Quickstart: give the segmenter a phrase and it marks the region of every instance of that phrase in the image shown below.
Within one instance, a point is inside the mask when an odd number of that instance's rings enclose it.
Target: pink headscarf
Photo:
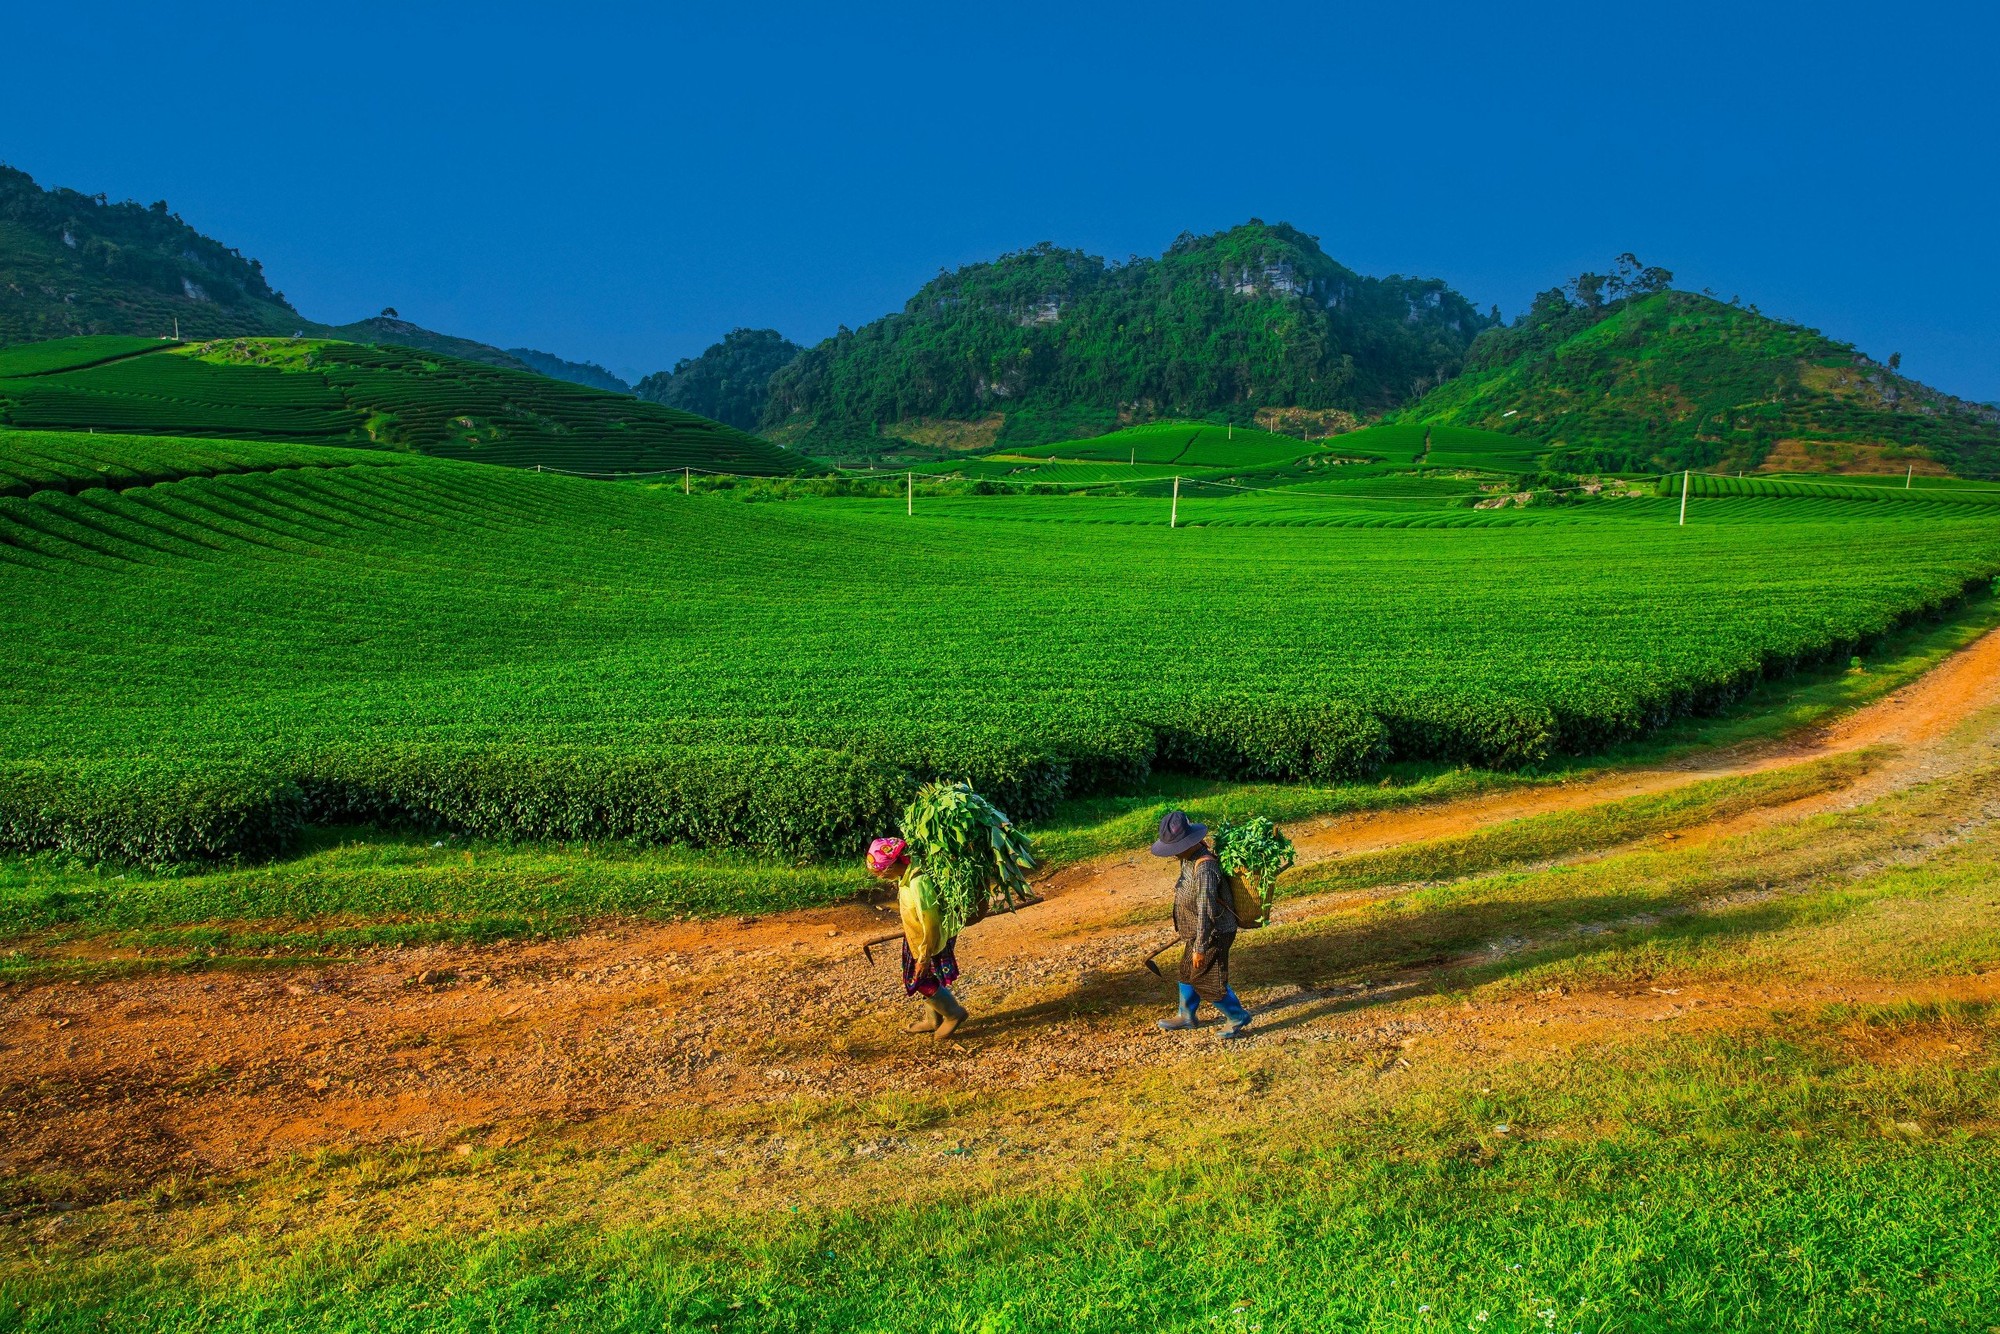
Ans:
[[[903,839],[895,837],[876,838],[868,848],[867,863],[871,872],[878,876],[886,876],[892,873],[896,867],[908,859],[907,845]]]

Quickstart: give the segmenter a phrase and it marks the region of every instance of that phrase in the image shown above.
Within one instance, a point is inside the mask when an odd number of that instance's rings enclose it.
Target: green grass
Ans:
[[[1495,432],[1471,428],[1436,425],[1425,427],[1429,445],[1422,462],[1431,467],[1470,467],[1502,472],[1528,472],[1538,468],[1544,450],[1534,442]]]
[[[1011,1331],[1466,1329],[1501,1331],[1979,1329],[1973,1312],[2000,1300],[1986,1201],[2000,1183],[1990,1143],[1800,1145],[1747,1133],[1679,1147],[1642,1135],[1592,1146],[1528,1145],[1468,1154],[1448,1141],[1385,1154],[1381,1136],[1346,1133],[1319,1147],[1252,1164],[1218,1156],[1180,1168],[1096,1172],[1065,1189],[905,1212],[861,1209],[735,1228],[511,1223],[482,1238],[346,1237],[192,1282],[175,1263],[21,1276],[0,1290],[25,1332],[130,1327],[219,1330],[284,1328],[459,1329]]]
[[[13,978],[97,976],[140,968],[245,966],[389,944],[563,933],[611,916],[674,917],[773,911],[836,902],[874,885],[846,865],[801,867],[793,860],[636,849],[614,840],[572,847],[396,836],[352,830],[325,832],[302,855],[275,863],[184,874],[81,868],[51,858],[0,860],[0,937],[16,945],[0,972]],[[1069,799],[1030,829],[1046,865],[1056,867],[1145,845],[1166,810],[1178,806],[1209,822],[1261,814],[1284,822],[1458,798],[1544,779],[1429,764],[1399,765],[1379,784],[1244,783],[1157,772],[1135,791]],[[1720,717],[1686,719],[1604,757],[1614,763],[1650,763],[1683,755],[1694,747],[1739,745],[1773,738],[1888,695],[2000,622],[2000,599],[1982,596],[1944,624],[1915,627],[1890,639],[1865,670],[1835,667],[1765,684]],[[1599,837],[1612,841],[1713,816],[1746,792],[1769,795],[1801,774],[1738,787],[1718,782],[1691,807],[1669,797],[1464,840],[1480,867],[1566,853]],[[1442,864],[1398,865],[1393,857],[1356,862],[1380,880],[1444,872]],[[1603,760],[1555,764],[1545,777],[1559,781],[1585,777]],[[1811,782],[1839,782],[1851,761],[1808,771]],[[1287,884],[1293,894],[1309,879],[1329,872],[1302,871]],[[1629,821],[1653,817],[1665,821],[1636,829]]]
[[[1966,482],[1959,479],[1928,479],[1905,488],[1900,478],[1891,485],[1887,479],[1812,478],[1698,474],[1686,479],[1690,502],[1717,497],[1788,497],[1804,499],[1865,501],[1902,505],[1921,503],[1935,513],[1938,506],[1950,504],[1989,506],[2000,505],[2000,485]],[[1662,479],[1662,491],[1678,497],[1683,479],[1669,475]]]
[[[178,875],[111,870],[79,871],[47,858],[0,860],[0,939],[73,927],[116,934],[137,947],[190,944],[207,948],[346,947],[379,941],[459,935],[471,938],[557,929],[612,916],[680,917],[765,912],[848,899],[872,883],[858,866],[846,862],[803,866],[743,856],[631,847],[625,844],[508,846],[458,839],[371,836],[358,829],[319,833],[320,846],[280,862]],[[184,930],[148,937],[148,930],[199,927],[224,924],[200,939]]]
[[[1296,894],[1406,882],[1452,879],[1501,867],[1559,858],[1579,851],[1603,848],[1837,790],[1866,774],[1878,758],[1864,751],[1789,767],[1686,784],[1668,791],[1529,817],[1451,837],[1347,857],[1306,868],[1288,878],[1286,892]]]

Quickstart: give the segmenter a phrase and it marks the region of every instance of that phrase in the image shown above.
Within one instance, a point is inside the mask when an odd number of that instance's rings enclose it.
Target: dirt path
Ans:
[[[857,941],[895,928],[892,913],[858,904],[739,922],[618,926],[555,942],[388,950],[346,965],[289,971],[156,975],[100,983],[38,985],[0,990],[0,1172],[14,1179],[49,1170],[118,1182],[236,1170],[309,1148],[472,1136],[504,1144],[534,1125],[582,1123],[634,1112],[785,1101],[799,1094],[870,1096],[925,1089],[1014,1089],[1044,1081],[1101,1078],[1142,1062],[1155,1064],[1208,1035],[1161,1036],[1150,1025],[1168,990],[1133,965],[1146,948],[1164,939],[1170,877],[1144,853],[1068,868],[1044,882],[1045,903],[967,934],[963,993],[978,1017],[955,1045],[905,1036],[894,959],[864,965]],[[1908,687],[1829,727],[1782,741],[1435,805],[1319,821],[1294,829],[1303,861],[1400,845],[1521,818],[1884,744],[1898,750],[1853,790],[1818,802],[1856,801],[1934,773],[1944,739],[2000,700],[2000,632],[1991,633]],[[1420,976],[1318,988],[1293,982],[1245,989],[1261,1016],[1257,1044],[1336,1040],[1378,1045],[1392,1062],[1406,1032],[1381,1004],[1421,989]],[[1659,996],[1576,998],[1577,1018],[1662,1009]],[[1339,910],[1331,897],[1288,906],[1288,916]]]

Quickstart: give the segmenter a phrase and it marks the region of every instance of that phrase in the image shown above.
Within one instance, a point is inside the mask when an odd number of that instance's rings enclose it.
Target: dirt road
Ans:
[[[506,1143],[541,1125],[585,1126],[635,1112],[783,1102],[801,1094],[864,1097],[938,1088],[995,1089],[1104,1076],[1209,1038],[1154,1031],[1169,990],[1134,966],[1163,937],[1171,874],[1144,853],[1065,869],[1043,884],[1046,901],[1018,916],[981,923],[960,946],[973,1022],[960,1042],[939,1045],[898,1031],[907,1014],[892,957],[865,966],[857,942],[895,928],[892,914],[858,904],[742,922],[616,926],[554,942],[388,950],[346,965],[286,971],[148,975],[103,983],[18,986],[0,991],[0,1169],[15,1179],[48,1170],[115,1183],[233,1171],[317,1147],[383,1144],[414,1137]],[[1410,809],[1325,820],[1294,829],[1303,861],[1413,843],[1493,824],[1878,745],[1897,749],[1854,788],[1816,803],[1854,802],[1937,773],[1949,736],[2000,702],[2000,631],[1953,656],[1921,680],[1823,730],[1679,762]],[[1380,1000],[1422,989],[1420,976],[1366,979],[1328,991],[1246,970],[1261,1044],[1338,1040],[1396,1048],[1401,1020],[1384,1017]],[[1578,1015],[1684,1008],[1694,1000],[1605,996],[1575,1000]],[[1331,899],[1287,905],[1285,918],[1343,910]]]

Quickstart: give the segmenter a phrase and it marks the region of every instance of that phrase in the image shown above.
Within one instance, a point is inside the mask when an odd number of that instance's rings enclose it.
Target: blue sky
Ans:
[[[23,6],[8,15],[8,76],[0,82],[0,157],[45,183],[170,204],[195,226],[263,260],[274,283],[313,319],[352,320],[391,305],[427,327],[646,372],[695,353],[735,325],[773,326],[805,342],[891,311],[936,271],[1049,239],[1111,257],[1160,252],[1181,230],[1214,231],[1253,216],[1296,223],[1361,272],[1436,275],[1512,316],[1539,291],[1629,249],[1700,287],[1821,328],[1956,394],[2000,400],[2000,267],[1992,261],[2000,118],[1992,88],[2000,20],[1989,6],[1118,5],[890,6],[133,5]]]

